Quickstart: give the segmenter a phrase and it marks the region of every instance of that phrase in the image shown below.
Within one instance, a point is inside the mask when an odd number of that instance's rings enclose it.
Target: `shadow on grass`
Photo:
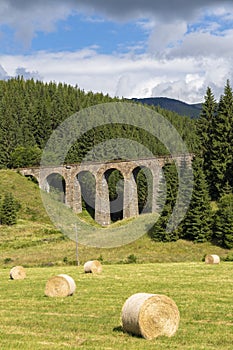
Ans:
[[[127,334],[130,336],[137,338],[143,338],[139,335],[134,334],[130,333],[129,333],[125,331],[124,330],[122,326],[118,326],[113,328],[113,332],[115,332]]]
[[[113,332],[121,332],[122,333],[123,332],[124,333],[123,327],[122,326],[118,326],[113,328]]]

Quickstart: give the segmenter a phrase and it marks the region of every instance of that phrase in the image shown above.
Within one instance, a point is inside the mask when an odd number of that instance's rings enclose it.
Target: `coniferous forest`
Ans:
[[[192,198],[187,212],[181,224],[171,232],[167,232],[166,227],[175,203],[177,191],[177,175],[174,163],[164,166],[164,173],[167,185],[166,201],[159,219],[150,231],[149,236],[156,241],[174,241],[180,239],[185,239],[197,242],[209,241],[226,248],[233,248],[233,193],[233,95],[229,80],[227,81],[221,97],[217,103],[210,87],[207,88],[200,117],[194,120],[160,108],[151,106],[150,107],[168,119],[175,127],[186,143],[190,152],[195,154],[192,164],[194,180]],[[63,121],[74,113],[88,107],[103,103],[123,101],[101,93],[85,92],[79,88],[64,84],[44,83],[40,81],[28,80],[19,77],[5,81],[0,81],[0,168],[15,168],[39,165],[43,149],[52,132]],[[71,163],[80,162],[90,149],[109,138],[109,136],[127,138],[145,145],[155,156],[165,154],[166,150],[161,143],[142,129],[122,124],[114,124],[109,134],[109,126],[103,126],[90,131],[81,137],[67,154],[66,162]],[[142,172],[138,177],[139,187],[139,206],[143,207],[146,202],[147,184]],[[115,198],[116,194],[114,186],[120,178],[120,174],[115,174],[110,177],[110,197]],[[13,202],[13,198],[7,198],[1,205],[3,212],[8,203]],[[183,170],[184,178],[190,176],[184,164]],[[14,220],[9,224],[15,224]]]

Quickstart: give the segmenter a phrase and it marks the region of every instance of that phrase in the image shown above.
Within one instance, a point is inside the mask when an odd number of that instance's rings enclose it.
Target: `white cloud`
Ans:
[[[81,88],[90,91],[108,93],[112,96],[127,97],[141,97],[164,96],[183,100],[192,103],[198,102],[202,101],[208,84],[212,86],[213,90],[217,98],[222,93],[225,83],[231,69],[231,62],[222,59],[210,58],[199,58],[198,61],[195,57],[185,58],[175,57],[169,60],[161,59],[156,59],[148,55],[114,55],[100,55],[93,48],[71,53],[67,52],[53,53],[39,52],[33,55],[21,56],[0,56],[0,61],[9,75],[13,76],[17,74],[19,67],[21,67],[21,72],[25,72],[30,76],[36,75],[42,76],[44,81],[50,81],[65,82],[73,85],[77,85]],[[211,84],[214,80],[215,84]]]
[[[26,55],[9,56],[5,55],[0,56],[0,61],[4,68],[0,70],[0,78],[22,74],[26,77],[42,77],[46,81],[58,81],[75,84],[86,90],[101,91],[113,96],[136,97],[164,96],[181,99],[188,102],[199,102],[203,99],[207,86],[211,86],[217,98],[221,94],[227,78],[233,78],[233,66],[231,48],[233,40],[233,29],[223,30],[222,22],[229,23],[232,19],[233,5],[231,0],[223,0],[219,5],[219,0],[198,0],[189,2],[185,0],[172,1],[168,0],[159,1],[149,0],[121,0],[115,1],[97,0],[55,0],[48,1],[44,0],[35,2],[30,0],[2,0],[0,10],[0,23],[8,25],[16,30],[16,39],[23,41],[25,45],[29,44],[36,32],[40,31],[47,32],[55,30],[58,20],[65,19],[72,13],[84,13],[88,21],[107,19],[119,21],[128,20],[135,20],[135,24],[141,27],[148,36],[148,52],[143,54],[137,54],[137,46],[127,54],[123,55],[118,54],[106,55],[98,53],[98,48],[94,46],[75,52],[68,52],[50,53],[41,51]],[[209,22],[203,28],[201,21],[209,15]],[[211,18],[212,15],[221,17],[221,23]],[[187,31],[188,25],[192,25],[193,31]]]
[[[232,55],[233,30],[224,31],[222,36],[211,35],[210,33],[202,32],[197,32],[184,36],[182,43],[183,44],[169,50],[168,57],[226,57],[226,58]]]
[[[28,71],[23,67],[18,67],[17,69],[16,67],[15,74],[17,76],[22,76],[25,78],[23,79],[28,79],[43,80],[43,77],[37,72],[39,71],[31,71],[33,72]]]
[[[149,38],[149,44],[148,44],[150,52],[155,53],[159,56],[161,56],[166,52],[168,48],[172,48],[177,46],[182,39],[187,30],[187,23],[184,21],[174,21],[176,22],[168,23],[160,23],[159,25],[155,26]]]
[[[5,80],[9,78],[9,77],[7,73],[3,67],[4,66],[0,65],[0,78],[1,80]]]

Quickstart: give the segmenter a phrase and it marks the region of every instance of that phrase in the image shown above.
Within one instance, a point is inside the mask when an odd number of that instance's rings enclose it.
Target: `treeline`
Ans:
[[[170,165],[170,169],[165,172],[168,185],[166,202],[161,215],[158,221],[150,231],[150,237],[156,241],[174,241],[180,238],[191,240],[195,242],[201,242],[210,241],[226,248],[233,248],[233,150],[233,94],[229,79],[224,88],[224,92],[217,103],[210,87],[207,88],[200,118],[196,122],[197,135],[200,141],[200,145],[199,149],[196,153],[192,165],[194,178],[192,198],[189,207],[183,220],[180,225],[173,230],[168,229],[169,218],[172,212],[176,198],[178,185],[176,174],[175,167]],[[211,207],[211,202],[218,208],[214,211]],[[184,192],[189,190],[184,187]]]
[[[64,120],[76,112],[88,107],[103,103],[123,101],[101,93],[85,92],[77,87],[73,87],[66,84],[44,83],[40,81],[28,80],[19,77],[5,81],[0,81],[0,168],[13,168],[39,165],[43,149],[51,134]],[[68,153],[66,158],[66,162],[80,162],[91,149],[96,145],[110,138],[124,138],[136,141],[146,146],[155,155],[160,155],[166,153],[167,151],[162,144],[143,129],[120,124],[115,124],[98,127],[84,134],[73,146]],[[164,110],[158,107],[154,109],[170,121],[177,129],[179,133],[185,140],[191,152],[195,152],[198,148],[198,142],[195,131],[195,123],[188,118],[179,116],[175,113]],[[132,153],[137,157],[136,147],[132,147]],[[115,148],[113,144],[112,158],[114,158],[114,152]]]

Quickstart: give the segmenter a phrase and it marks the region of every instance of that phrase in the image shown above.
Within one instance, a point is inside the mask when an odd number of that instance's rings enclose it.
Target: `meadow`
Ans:
[[[103,272],[98,275],[84,273],[83,266],[63,266],[26,268],[27,277],[23,280],[9,280],[9,267],[1,268],[0,273],[0,345],[1,349],[31,349],[35,350],[52,349],[83,349],[87,350],[98,349],[124,349],[141,350],[154,349],[165,350],[169,349],[190,350],[232,350],[233,336],[233,306],[232,302],[233,268],[233,262],[222,262],[218,265],[207,265],[203,262],[185,262],[169,263],[122,264],[103,265]],[[175,300],[180,312],[180,322],[178,330],[173,337],[159,337],[153,340],[146,340],[123,332],[121,326],[121,309],[126,299],[133,294],[140,292],[164,294]],[[76,281],[77,289],[73,296],[62,298],[51,298],[44,296],[44,288],[48,278],[59,273],[69,274]]]
[[[0,170],[0,193],[12,192],[21,205],[17,224],[13,226],[0,226],[0,348],[8,350],[79,349],[91,350],[118,349],[142,350],[152,349],[165,350],[170,349],[189,350],[232,349],[233,337],[232,303],[233,263],[224,261],[229,256],[232,261],[232,251],[215,246],[210,243],[195,243],[182,240],[166,243],[152,241],[146,234],[130,243],[113,248],[98,248],[79,244],[78,255],[80,266],[76,266],[76,244],[56,228],[50,221],[42,204],[38,186],[15,172],[7,170]],[[165,294],[174,300],[179,308],[181,320],[177,333],[172,338],[162,337],[150,341],[123,333],[121,325],[121,310],[127,298],[138,292]],[[77,288],[73,296],[65,298],[49,298],[44,295],[45,286],[49,277],[65,272],[75,280]],[[85,261],[99,259],[103,265],[103,271],[101,275],[85,274],[83,268]],[[9,275],[11,267],[17,265],[24,265],[28,277],[23,280],[10,280]],[[221,259],[220,265],[206,265],[203,261],[205,254],[218,254]],[[125,228],[130,236],[136,232],[133,223],[127,222]],[[87,221],[84,211],[80,219]]]

